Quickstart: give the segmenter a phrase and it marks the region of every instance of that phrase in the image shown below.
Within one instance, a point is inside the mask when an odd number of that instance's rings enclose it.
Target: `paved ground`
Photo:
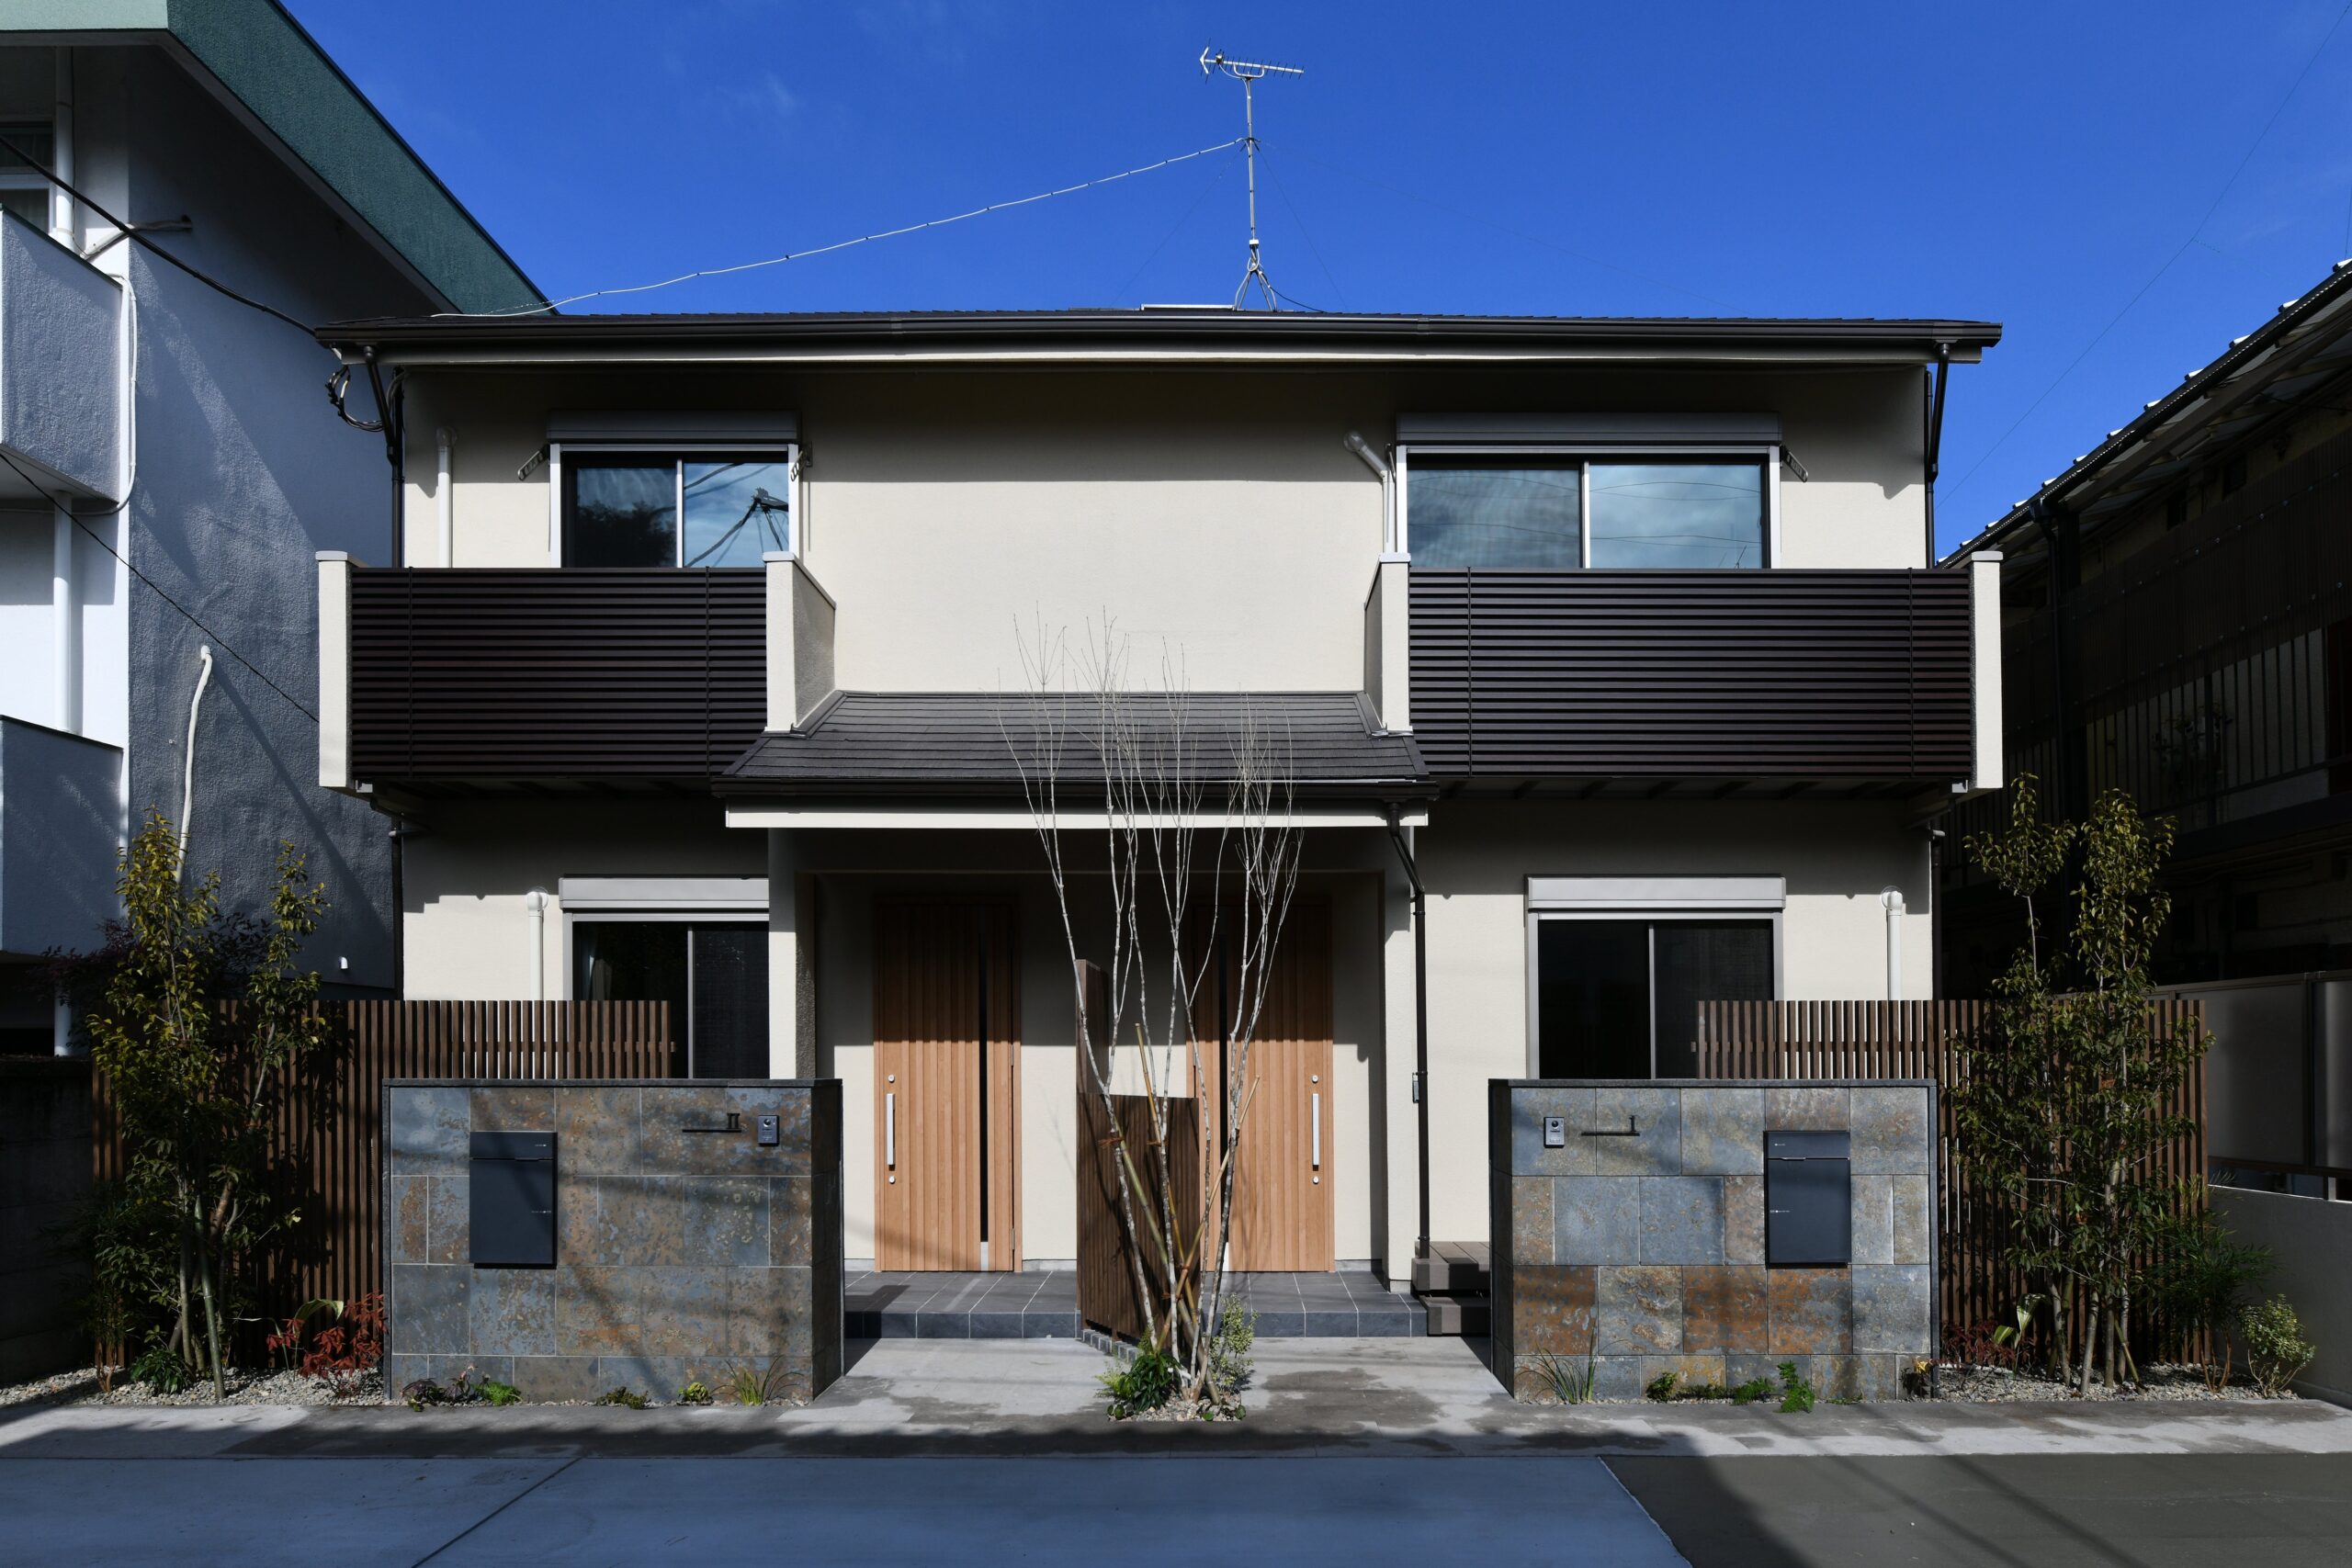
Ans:
[[[1080,1329],[1074,1269],[1001,1273],[892,1272],[857,1271],[843,1283],[846,1332],[861,1337],[992,1338],[1077,1337]],[[1419,1337],[1425,1333],[1426,1310],[1416,1297],[1394,1292],[1366,1268],[1317,1273],[1261,1272],[1227,1274],[1227,1292],[1252,1303],[1260,1337]]]
[[[1463,1341],[1393,1340],[1266,1342],[1249,1421],[1231,1427],[1106,1426],[1095,1410],[1092,1354],[1068,1341],[888,1341],[858,1347],[850,1376],[808,1410],[51,1410],[0,1418],[0,1563],[373,1564],[831,1562],[1269,1562],[1692,1563],[1706,1568],[1859,1563],[2159,1565],[2352,1563],[2352,1413],[2320,1404],[1824,1408],[1804,1416],[1729,1408],[1616,1406],[1540,1412],[1505,1401]]]

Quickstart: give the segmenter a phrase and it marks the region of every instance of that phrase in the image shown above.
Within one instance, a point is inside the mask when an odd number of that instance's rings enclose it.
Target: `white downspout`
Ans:
[[[530,999],[537,1004],[546,1002],[545,922],[550,898],[546,889],[535,887],[526,894],[525,906],[527,917],[529,946],[528,964]]]
[[[178,874],[184,884],[187,871],[187,850],[191,819],[198,720],[201,704],[212,672],[213,660],[209,645],[200,646],[200,672],[191,700],[184,762],[184,794],[178,826]]]
[[[54,680],[54,724],[57,728],[70,734],[81,734],[80,629],[77,624],[74,557],[74,520],[67,506],[54,503],[52,524],[52,617]]]
[[[1891,886],[1882,891],[1881,901],[1886,914],[1886,951],[1887,993],[1890,1002],[1903,999],[1901,959],[1901,928],[1905,907],[1904,897],[1900,890]]]
[[[436,486],[435,491],[439,566],[446,569],[454,565],[454,496],[451,487],[454,433],[449,427],[438,427],[435,432],[436,454]]]
[[[1351,430],[1343,436],[1343,444],[1370,468],[1379,478],[1382,489],[1383,553],[1390,555],[1397,553],[1395,473],[1391,466],[1378,455],[1359,433]]]

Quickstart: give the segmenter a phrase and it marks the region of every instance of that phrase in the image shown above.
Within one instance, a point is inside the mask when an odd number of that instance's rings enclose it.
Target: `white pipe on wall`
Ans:
[[[213,660],[208,644],[200,647],[200,671],[191,700],[184,761],[184,794],[178,824],[178,874],[184,883],[187,873],[187,851],[192,813],[193,785],[197,752],[198,727],[201,705],[213,669]]]
[[[1388,554],[1397,553],[1395,477],[1393,468],[1379,456],[1359,433],[1350,430],[1343,437],[1343,444],[1379,476],[1382,491],[1383,552]]]
[[[1902,999],[1901,929],[1905,908],[1904,897],[1899,889],[1889,887],[1882,891],[1881,901],[1886,914],[1886,946],[1887,996],[1891,1001]]]
[[[454,432],[446,426],[435,430],[436,456],[436,513],[439,567],[448,568],[454,565],[454,496],[451,486]]]
[[[81,733],[81,640],[76,614],[74,523],[72,513],[63,505],[54,505],[52,523],[52,601],[54,725],[62,732]]]
[[[530,999],[535,1002],[547,1001],[546,978],[545,923],[550,898],[546,889],[534,887],[526,895],[525,907],[528,919],[529,953],[528,964]]]

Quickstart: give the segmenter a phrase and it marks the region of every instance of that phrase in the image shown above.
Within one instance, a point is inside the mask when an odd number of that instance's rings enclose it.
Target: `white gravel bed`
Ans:
[[[314,1406],[381,1403],[384,1395],[379,1373],[367,1373],[356,1393],[338,1399],[325,1382],[287,1371],[234,1370],[227,1375],[227,1400],[216,1400],[210,1381],[202,1381],[175,1394],[163,1394],[118,1372],[112,1392],[102,1392],[96,1368],[85,1368],[13,1385],[0,1385],[0,1408],[22,1405],[63,1406],[130,1406],[297,1405]]]
[[[1988,1367],[1965,1367],[1945,1362],[1939,1367],[1939,1397],[1947,1401],[1979,1403],[2064,1402],[2076,1398],[2070,1385],[2038,1371]],[[2136,1402],[2263,1402],[2267,1397],[2251,1384],[2234,1381],[2218,1392],[2208,1387],[2200,1368],[2167,1364],[2144,1368],[2144,1387],[2120,1390],[2094,1382],[2085,1398],[2095,1401]],[[2290,1392],[2278,1397],[2292,1401],[2296,1396]]]

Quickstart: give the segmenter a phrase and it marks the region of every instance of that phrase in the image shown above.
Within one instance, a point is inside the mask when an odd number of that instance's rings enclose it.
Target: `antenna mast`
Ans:
[[[1269,75],[1304,76],[1303,69],[1271,63],[1230,60],[1221,51],[1204,49],[1198,62],[1205,77],[1222,73],[1242,83],[1245,101],[1245,133],[1243,142],[1248,167],[1249,238],[1247,269],[1234,298],[1234,308],[1240,309],[1253,279],[1261,289],[1266,310],[1280,310],[1280,298],[1273,289],[1262,264],[1256,212],[1255,163],[1259,144],[1254,135],[1253,83]]]

